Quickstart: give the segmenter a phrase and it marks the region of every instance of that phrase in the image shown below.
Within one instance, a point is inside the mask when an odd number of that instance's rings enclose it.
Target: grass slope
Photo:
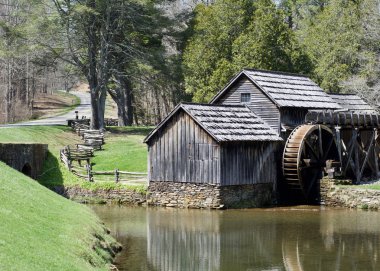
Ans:
[[[66,169],[59,160],[59,150],[66,145],[71,145],[81,142],[80,138],[67,127],[59,126],[35,126],[31,127],[22,127],[0,128],[0,142],[5,143],[9,142],[16,143],[44,143],[49,144],[49,151],[48,158],[44,165],[44,171],[42,175],[39,179],[40,183],[49,187],[59,185],[78,185],[89,189],[122,187],[131,188],[127,186],[110,182],[89,183],[79,179]],[[116,127],[111,129],[112,133],[107,133],[106,138],[106,143],[103,151],[97,151],[92,161],[94,164],[93,170],[105,170],[109,171],[117,168],[124,171],[142,172],[146,172],[147,168],[147,148],[143,141],[144,137],[151,129],[151,127],[124,127],[122,128]],[[143,187],[132,187],[140,190]]]
[[[147,172],[147,149],[146,145],[142,141],[143,139],[141,135],[130,134],[132,135],[120,135],[110,136],[106,138],[106,143],[103,151],[96,152],[95,157],[91,160],[94,164],[93,168],[96,170],[113,170],[117,168],[124,171],[141,172]]]
[[[20,127],[0,128],[0,143],[43,143],[48,144],[49,148],[48,158],[44,164],[44,171],[42,175],[39,179],[40,182],[46,186],[52,186],[66,184],[80,184],[81,181],[68,171],[59,160],[59,151],[63,146],[80,142],[79,137],[73,133],[71,131],[68,127],[58,126],[30,126],[26,127]]]
[[[51,94],[40,94],[35,100],[35,107],[34,107],[32,119],[45,118],[53,116],[61,115],[67,113],[77,107],[81,103],[80,98],[70,93],[63,91],[55,91]]]
[[[107,270],[107,259],[110,260],[110,255],[100,247],[105,246],[113,241],[110,236],[106,234],[105,230],[93,212],[87,207],[70,201],[52,192],[26,176],[12,169],[0,162],[0,219],[1,223],[0,238],[0,270],[7,270]],[[95,235],[104,240],[101,243]]]

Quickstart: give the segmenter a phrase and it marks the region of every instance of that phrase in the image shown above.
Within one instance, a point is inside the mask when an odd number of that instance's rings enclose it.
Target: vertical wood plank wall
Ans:
[[[235,143],[223,144],[221,147],[221,185],[235,185],[248,184],[271,183],[275,183],[277,176],[277,165],[275,155],[276,143],[270,142],[256,142],[252,143]]]
[[[183,112],[180,112],[174,116],[165,128],[158,134],[149,147],[149,169],[150,181],[186,182],[195,183],[203,183],[220,184],[220,170],[219,145],[197,124],[193,120],[190,116]]]
[[[242,77],[222,98],[215,103],[220,104],[241,104],[241,93],[251,93],[251,102],[246,104],[252,111],[263,119],[273,129],[279,133],[280,131],[280,114],[279,110],[275,104],[259,89],[246,77]]]
[[[296,108],[282,108],[280,109],[281,115],[281,123],[283,124],[294,128],[300,125],[305,123],[305,117],[308,111],[308,109]]]

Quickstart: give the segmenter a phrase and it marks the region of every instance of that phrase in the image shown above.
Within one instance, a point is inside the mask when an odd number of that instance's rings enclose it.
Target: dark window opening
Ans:
[[[251,94],[249,93],[241,93],[241,103],[249,103],[251,100]]]
[[[29,163],[26,163],[23,167],[21,171],[23,174],[28,176],[31,177],[32,173],[32,169]]]

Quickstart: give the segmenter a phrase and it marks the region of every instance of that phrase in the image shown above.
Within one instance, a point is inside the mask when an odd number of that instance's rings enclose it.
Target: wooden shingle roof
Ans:
[[[256,115],[248,108],[244,106],[219,105],[201,104],[181,103],[145,138],[144,142],[148,142],[165,124],[171,117],[175,115],[178,111],[183,110],[199,125],[212,137],[218,142],[251,141],[283,141],[272,128]]]
[[[339,104],[344,108],[350,110],[348,111],[357,112],[363,112],[371,114],[376,114],[379,112],[377,110],[367,103],[361,98],[358,96],[354,94],[330,94],[330,96],[335,102]]]
[[[212,99],[211,103],[219,99],[228,90],[231,85],[243,75],[247,76],[250,81],[251,81],[279,107],[291,107],[311,109],[339,109],[342,107],[338,104],[314,82],[309,78],[303,75],[293,74],[280,72],[266,71],[261,70],[245,69],[234,78],[225,89],[220,92]]]

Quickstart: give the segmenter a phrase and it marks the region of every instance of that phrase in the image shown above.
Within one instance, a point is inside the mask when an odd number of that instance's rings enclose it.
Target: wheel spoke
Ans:
[[[292,193],[302,195],[309,200],[315,200],[314,195],[314,191],[316,187],[317,180],[323,176],[323,169],[326,159],[334,159],[334,153],[336,152],[336,148],[332,132],[326,127],[322,125],[315,125],[305,124],[296,128],[288,139],[284,150],[283,167],[284,179]]]
[[[327,159],[332,146],[333,146],[334,140],[332,137],[328,145],[326,146],[328,146],[325,152],[325,155],[323,157],[323,161],[325,161]]]
[[[317,179],[318,180],[320,178],[320,174],[321,172],[319,168],[318,172],[316,169],[315,171],[308,186],[306,190],[305,189],[306,197],[309,198],[310,196],[310,192],[311,192],[314,185]]]
[[[311,146],[310,141],[309,143],[307,139],[305,139],[305,142],[311,152],[310,152],[315,159],[318,160],[320,159],[319,155],[315,152],[314,148]]]
[[[319,145],[320,156],[321,158],[324,157],[323,147],[322,143],[323,145],[322,138],[322,132],[321,125],[318,125],[318,135],[319,133],[318,137]]]

